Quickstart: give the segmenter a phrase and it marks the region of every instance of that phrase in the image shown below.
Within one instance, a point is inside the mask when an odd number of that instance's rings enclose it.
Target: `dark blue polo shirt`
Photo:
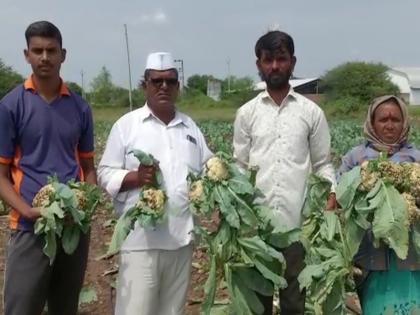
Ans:
[[[56,175],[60,182],[65,183],[70,180],[83,181],[83,173],[79,163],[79,159],[93,157],[94,150],[93,126],[91,108],[79,95],[73,93],[62,83],[59,96],[51,103],[47,103],[37,92],[31,78],[28,78],[24,84],[18,86],[4,97],[0,102],[0,163],[11,165],[11,176],[15,189],[27,203],[31,204],[34,197],[41,187],[47,183],[47,177]],[[13,209],[10,215],[10,229],[29,230],[33,229],[33,223],[20,216],[19,212]]]

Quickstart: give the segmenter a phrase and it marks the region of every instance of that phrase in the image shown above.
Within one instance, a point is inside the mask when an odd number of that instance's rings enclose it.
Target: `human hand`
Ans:
[[[338,208],[337,207],[336,194],[334,193],[330,193],[328,196],[327,200],[326,209],[328,211],[333,211]]]
[[[24,218],[31,221],[34,221],[41,216],[41,208],[34,208],[28,207],[27,209],[22,211],[22,213],[21,213]]]
[[[153,166],[147,166],[140,164],[138,168],[137,175],[138,177],[139,187],[142,187],[146,185],[154,185],[155,183],[155,174],[158,168],[159,168],[158,164],[154,164]]]

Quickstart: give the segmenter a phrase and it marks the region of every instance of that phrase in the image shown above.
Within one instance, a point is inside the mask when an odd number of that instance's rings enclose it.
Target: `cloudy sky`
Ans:
[[[68,51],[67,59],[62,69],[63,79],[81,84],[81,70],[85,75],[85,87],[89,88],[89,83],[99,72],[103,65],[110,70],[114,83],[128,88],[127,59],[124,32],[124,23],[128,28],[133,83],[138,82],[144,70],[144,65],[147,54],[153,51],[171,51],[175,59],[183,59],[186,77],[195,74],[211,74],[219,78],[225,78],[228,74],[228,62],[231,75],[248,76],[258,80],[253,50],[256,40],[270,28],[276,27],[291,34],[295,41],[297,61],[295,75],[303,77],[319,76],[338,64],[348,61],[379,61],[391,66],[420,66],[420,1],[416,0],[340,0],[295,0],[291,1],[275,0],[169,0],[165,1],[115,0],[75,0],[71,1],[51,0],[1,0],[0,21],[0,58],[7,64],[25,76],[31,72],[24,60],[22,52],[25,46],[24,32],[28,24],[34,21],[46,19],[57,25],[63,33],[63,45]]]

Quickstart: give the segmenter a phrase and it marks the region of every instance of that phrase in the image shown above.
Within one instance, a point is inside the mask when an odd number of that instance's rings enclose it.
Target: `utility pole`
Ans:
[[[230,66],[230,59],[229,56],[227,60],[228,76],[228,92],[232,91],[231,90],[231,81]]]
[[[132,106],[133,108],[132,101],[132,88],[131,73],[130,56],[129,51],[128,34],[127,30],[127,26],[128,25],[124,24],[125,33],[126,45],[127,54],[128,66],[129,84],[129,99],[130,111],[132,111]]]
[[[81,73],[81,78],[82,92],[82,96],[85,100],[86,98],[86,97],[84,85],[84,72],[82,68],[80,75]]]
[[[184,68],[183,59],[175,59],[174,62],[179,63],[180,63],[179,74],[180,78],[179,79],[181,83],[181,90],[182,92],[185,86],[184,83]]]

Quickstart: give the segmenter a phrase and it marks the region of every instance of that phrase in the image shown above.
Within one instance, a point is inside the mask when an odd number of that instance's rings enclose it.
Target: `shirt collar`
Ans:
[[[30,90],[34,92],[34,93],[38,93],[37,92],[36,88],[32,79],[32,75],[25,80],[24,85],[25,90]],[[60,81],[61,81],[59,94],[62,96],[70,96],[70,92],[66,84],[65,84],[61,78],[60,77]]]
[[[402,142],[404,143],[401,143],[399,148],[400,150],[403,149],[412,149],[413,147],[413,145],[412,144],[407,142]],[[375,150],[372,143],[370,141],[366,140],[365,143],[365,147],[369,148],[373,150]]]
[[[264,100],[270,100],[273,104],[277,104],[275,102],[269,94],[267,89],[266,89],[262,92],[261,93],[261,98]],[[290,86],[289,90],[283,102],[289,98],[291,97],[291,98],[295,99],[297,98],[296,93],[293,88],[294,87]]]
[[[140,107],[139,116],[140,120],[143,122],[148,119],[151,118],[155,118],[155,119],[160,121],[160,119],[154,115],[147,103],[141,108]],[[187,127],[189,127],[188,121],[185,115],[184,115],[177,110],[176,110],[174,119],[168,124],[168,127],[177,125],[181,123],[185,125]]]

